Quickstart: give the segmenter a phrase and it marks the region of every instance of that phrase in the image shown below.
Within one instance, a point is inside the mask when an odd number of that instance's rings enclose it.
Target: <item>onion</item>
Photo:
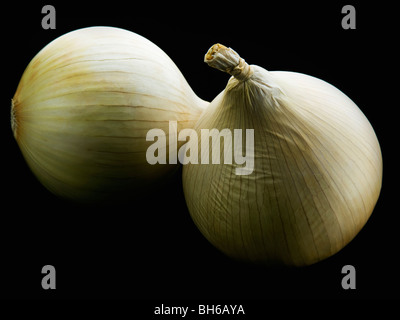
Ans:
[[[379,143],[372,127],[361,111],[345,94],[326,82],[304,74],[278,71],[270,72],[258,66],[250,66],[231,49],[220,45],[214,45],[205,56],[205,63],[232,75],[224,91],[213,100],[195,126],[198,137],[202,129],[232,130],[243,129],[250,129],[254,130],[254,149],[251,145],[242,152],[253,159],[254,167],[249,174],[238,174],[237,170],[243,167],[241,163],[201,164],[187,163],[183,169],[183,184],[186,201],[193,220],[202,233],[215,246],[232,258],[266,264],[280,264],[292,266],[310,265],[335,254],[351,241],[365,224],[372,212],[379,196],[382,180],[382,159]],[[218,156],[223,157],[224,149],[222,140]],[[189,146],[193,150],[201,150],[199,140],[196,146]],[[210,145],[209,150],[210,155],[217,150]]]
[[[167,175],[177,165],[150,165],[146,159],[146,150],[152,142],[146,141],[146,133],[153,128],[159,128],[168,133],[169,121],[176,121],[178,130],[193,126],[207,103],[196,96],[172,60],[158,47],[146,39],[132,32],[112,27],[91,27],[70,32],[53,41],[38,53],[26,68],[12,101],[11,120],[14,135],[26,161],[39,180],[51,191],[60,197],[88,203],[119,200],[125,197],[132,197],[135,192]]]

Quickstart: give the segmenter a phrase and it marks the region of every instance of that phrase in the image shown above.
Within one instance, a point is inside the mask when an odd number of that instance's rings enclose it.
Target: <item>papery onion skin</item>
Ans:
[[[336,253],[352,240],[365,224],[370,216],[378,199],[382,181],[382,159],[379,143],[371,125],[359,108],[343,93],[331,85],[317,78],[294,72],[271,71],[252,65],[252,71],[241,81],[232,76],[223,92],[215,98],[196,124],[195,129],[198,133],[202,129],[254,129],[254,172],[249,175],[236,175],[234,169],[241,166],[233,164],[188,164],[183,167],[183,182],[185,197],[192,218],[203,235],[215,246],[227,255],[237,259],[270,265],[305,266],[318,262]],[[233,72],[233,65],[223,71]],[[212,58],[209,52],[205,60]]]
[[[51,42],[36,55],[25,70],[12,101],[11,122],[14,135],[27,163],[40,181],[57,196],[80,202],[93,203],[119,200],[123,198],[135,198],[135,192],[155,182],[175,169],[177,165],[149,165],[146,159],[146,149],[152,142],[146,140],[146,133],[153,128],[163,129],[168,134],[168,121],[178,121],[178,131],[194,125],[207,103],[196,96],[177,67],[163,51],[150,41],[130,31],[109,27],[90,27],[68,33]]]

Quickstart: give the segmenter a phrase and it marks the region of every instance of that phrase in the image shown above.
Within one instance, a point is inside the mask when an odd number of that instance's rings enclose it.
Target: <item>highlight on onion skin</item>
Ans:
[[[211,66],[232,75],[225,89],[212,101],[194,127],[199,136],[202,129],[254,129],[254,166],[254,170],[249,175],[237,175],[236,170],[242,166],[236,163],[206,164],[188,164],[183,167],[183,184],[186,202],[194,222],[205,237],[216,247],[227,255],[236,259],[271,265],[303,266],[312,264],[329,257],[339,251],[354,238],[368,220],[379,197],[382,180],[382,159],[380,147],[372,126],[356,104],[335,87],[321,80],[304,74],[280,71],[268,71],[256,65],[248,65],[234,50],[218,44],[209,49],[204,61]],[[223,158],[224,148],[222,138],[219,157]],[[210,146],[209,154],[217,151]]]

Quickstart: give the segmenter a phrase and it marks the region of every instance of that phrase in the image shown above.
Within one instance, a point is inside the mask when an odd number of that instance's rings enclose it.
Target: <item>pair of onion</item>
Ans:
[[[221,45],[214,45],[204,58],[208,64],[232,75],[225,90],[209,104],[196,96],[176,66],[163,51],[149,41],[131,32],[115,28],[93,27],[68,33],[49,44],[28,65],[12,101],[11,119],[14,135],[29,166],[41,182],[56,195],[81,202],[94,202],[106,199],[110,201],[123,195],[130,195],[152,181],[157,181],[175,167],[170,165],[150,165],[146,159],[146,151],[152,142],[145,138],[149,130],[159,128],[168,133],[170,121],[177,121],[177,132],[191,127],[199,134],[201,129],[254,129],[254,149],[250,150],[255,169],[249,175],[237,175],[238,163],[203,164],[185,164],[183,168],[183,187],[190,214],[203,235],[219,249],[231,257],[269,264],[308,265],[328,257],[343,248],[361,229],[372,212],[380,192],[382,177],[382,160],[379,144],[371,125],[356,105],[339,90],[319,79],[293,72],[269,72],[259,66],[249,65],[232,50]],[[188,147],[202,143],[197,140],[189,140]],[[216,152],[211,143],[209,153]],[[222,159],[225,148],[220,148]]]

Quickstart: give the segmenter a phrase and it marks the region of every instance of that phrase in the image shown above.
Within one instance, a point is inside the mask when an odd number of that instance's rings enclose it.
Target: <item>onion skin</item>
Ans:
[[[378,140],[370,123],[357,106],[345,95],[335,87],[319,79],[299,73],[276,71],[269,72],[260,67],[252,65],[250,72],[246,66],[246,76],[232,77],[224,91],[213,100],[194,127],[197,133],[202,129],[254,129],[254,171],[249,175],[235,175],[236,164],[186,164],[183,169],[183,182],[185,197],[192,218],[203,235],[217,248],[232,258],[270,265],[304,266],[312,264],[332,256],[352,240],[365,224],[370,216],[378,199],[382,181],[382,159]],[[235,60],[231,65],[221,67],[222,63],[216,67],[232,74],[239,62]],[[212,61],[215,52],[206,54],[206,63]],[[219,49],[212,49],[227,58]]]
[[[178,131],[194,125],[207,103],[196,96],[172,60],[159,48],[148,40],[134,33],[122,29],[107,27],[92,27],[74,31],[57,38],[38,53],[25,70],[12,101],[11,124],[15,138],[29,166],[43,185],[59,197],[81,202],[90,203],[119,201],[124,198],[134,198],[135,192],[155,183],[175,169],[177,165],[149,165],[146,160],[146,150],[152,142],[146,140],[146,133],[153,128],[163,129],[168,135],[168,121],[178,121]]]

